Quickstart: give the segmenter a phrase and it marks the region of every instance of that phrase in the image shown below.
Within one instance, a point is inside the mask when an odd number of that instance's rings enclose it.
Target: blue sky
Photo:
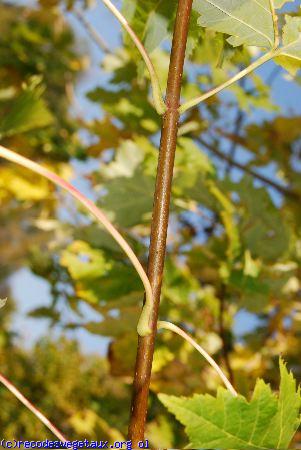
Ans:
[[[26,313],[37,306],[46,305],[50,302],[50,290],[46,281],[31,274],[27,269],[23,268],[11,276],[10,283],[13,298],[17,300],[18,310],[14,318],[13,328],[19,330],[23,344],[30,345],[45,333],[49,321],[26,318]],[[75,29],[78,37],[78,43],[81,48],[89,51],[92,56],[92,65],[80,82],[76,89],[77,100],[80,107],[90,119],[102,115],[99,107],[88,102],[85,98],[85,92],[97,85],[106,82],[106,76],[101,70],[100,65],[103,55],[97,46],[92,42],[88,42],[87,34],[72,15],[68,13],[67,18]],[[276,102],[282,108],[282,114],[301,114],[301,87],[287,80],[285,73],[281,72],[273,84],[272,95]],[[96,7],[85,15],[101,34],[111,48],[115,48],[121,43],[120,27],[116,21],[99,1]],[[84,350],[103,354],[107,347],[108,339],[92,336],[83,330],[67,333],[71,336],[76,336]],[[254,321],[251,315],[241,312],[238,316],[236,322],[236,333],[241,334],[254,326]],[[263,78],[267,78],[273,68],[274,63],[270,62],[261,68],[258,72]],[[96,317],[87,306],[84,311],[87,321]],[[262,120],[266,115],[257,113],[256,120]],[[273,177],[273,169],[268,169],[268,175]],[[293,6],[301,5],[301,1],[297,0]],[[15,3],[28,4],[28,1],[20,1]],[[53,335],[58,335],[59,330],[55,330]],[[67,310],[65,319],[69,318]],[[238,158],[243,155],[238,154]]]

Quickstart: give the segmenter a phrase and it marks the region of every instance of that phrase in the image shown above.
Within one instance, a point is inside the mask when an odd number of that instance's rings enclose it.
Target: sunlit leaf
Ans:
[[[288,247],[290,236],[289,229],[281,216],[279,209],[276,208],[268,194],[264,188],[254,188],[251,178],[245,177],[239,184],[232,184],[233,190],[237,192],[240,198],[243,209],[241,213],[242,218],[240,226],[240,231],[242,242],[251,252],[254,257],[259,257],[266,261],[274,260],[285,252]]]
[[[105,184],[107,193],[101,200],[102,208],[113,213],[114,221],[118,224],[127,227],[143,222],[148,219],[152,209],[154,182],[154,178],[142,173],[141,169],[137,169],[134,173],[132,177],[116,177]]]
[[[216,398],[209,395],[195,395],[191,398],[177,397],[160,394],[159,398],[168,409],[185,426],[192,448],[251,449],[283,449],[288,447],[292,438],[300,423],[300,410],[301,402],[300,389],[296,390],[296,383],[292,375],[286,368],[284,363],[280,359],[280,371],[281,375],[280,390],[278,398],[272,393],[270,386],[260,379],[258,380],[250,402],[241,396],[235,397],[223,388],[219,388]]]
[[[146,49],[150,52],[152,51],[167,37],[170,23],[174,18],[176,7],[176,2],[171,2],[167,0],[146,0],[142,3],[138,0],[125,0],[123,8],[125,13],[133,28],[144,43]]]
[[[33,81],[31,85],[27,86],[21,94],[13,101],[13,105],[11,107],[2,119],[0,123],[0,136],[4,137],[14,135],[50,125],[53,121],[53,117],[41,96],[42,92],[41,88]]]
[[[199,24],[204,27],[208,27],[214,30],[227,34],[231,36],[227,41],[234,46],[238,46],[243,44],[269,48],[273,47],[274,37],[274,32],[273,23],[269,0],[195,0],[194,5],[195,10],[200,13]]]
[[[122,321],[117,318],[109,317],[105,320],[101,322],[90,322],[85,324],[84,328],[90,332],[94,334],[98,334],[103,336],[114,337],[118,337],[130,332],[134,330],[139,314],[139,308],[131,308],[123,311],[122,316]]]
[[[283,29],[283,49],[281,52],[280,56],[275,59],[275,60],[291,73],[295,75],[297,71],[301,68],[301,17],[293,17],[286,15],[285,17],[286,23]]]
[[[82,241],[74,241],[68,248],[62,252],[61,260],[61,264],[68,269],[73,279],[79,281],[96,279],[107,273],[111,266],[106,260],[102,251],[91,247],[86,243]]]

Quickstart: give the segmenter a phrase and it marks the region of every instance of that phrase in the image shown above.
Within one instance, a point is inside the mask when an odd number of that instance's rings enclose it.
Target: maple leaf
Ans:
[[[286,23],[283,29],[283,37],[282,35],[283,47],[281,53],[279,57],[275,58],[275,61],[284,67],[288,71],[294,76],[301,67],[301,17],[293,17],[286,15],[285,17]]]
[[[275,395],[268,384],[261,379],[257,380],[254,392],[250,401],[241,395],[234,397],[229,391],[219,387],[216,398],[210,395],[195,395],[191,398],[178,397],[159,394],[159,399],[176,418],[186,427],[186,431],[190,440],[190,447],[197,448],[264,449],[278,448],[287,448],[300,423],[300,417],[299,413],[301,402],[300,389],[296,389],[296,383],[291,373],[287,370],[284,362],[280,358],[280,371],[281,379],[279,397]]]
[[[263,47],[272,48],[274,43],[274,33],[273,20],[269,0],[233,0],[229,1],[221,0],[195,0],[194,5],[195,10],[201,15],[198,22],[202,26],[230,35],[228,42],[235,47],[243,44]]]

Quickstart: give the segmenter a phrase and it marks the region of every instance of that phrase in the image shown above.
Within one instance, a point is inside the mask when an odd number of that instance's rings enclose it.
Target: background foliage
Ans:
[[[301,378],[301,341],[300,274],[301,264],[300,181],[301,117],[293,108],[281,109],[272,93],[273,83],[281,90],[286,82],[300,95],[299,79],[272,64],[187,113],[182,119],[176,161],[169,240],[160,317],[177,323],[193,334],[224,368],[238,391],[249,398],[257,377],[262,377],[277,391],[279,383],[278,355],[282,354],[299,382]],[[142,288],[135,272],[114,242],[63,195],[40,178],[0,161],[0,232],[1,246],[0,265],[1,297],[9,296],[7,306],[1,310],[0,359],[1,370],[71,438],[118,439],[126,434],[136,343],[135,327],[141,306]],[[2,3],[0,7],[0,133],[1,143],[54,169],[65,177],[83,183],[84,188],[110,216],[136,251],[141,261],[146,264],[159,135],[161,121],[151,104],[149,80],[135,48],[125,35],[115,47],[108,42],[101,52],[102,59],[95,86],[91,89],[83,76],[95,63],[95,49],[79,41],[74,2],[41,0],[31,7]],[[155,355],[147,433],[153,447],[181,448],[188,443],[183,431],[158,400],[157,393],[189,396],[195,393],[215,393],[219,382],[214,372],[187,344],[167,332],[159,335]],[[232,47],[219,30],[199,27],[197,12],[193,12],[182,98],[187,100],[227,79],[230,74],[249,65],[254,55],[252,47]],[[13,299],[9,291],[8,276],[25,266],[49,283],[52,298],[50,306],[41,305],[30,312],[31,317],[48,319],[44,338],[34,346],[23,348],[12,322]],[[142,8],[135,0],[125,0],[121,5],[133,27],[148,49],[160,76],[161,86],[166,85],[173,14],[169,1],[146,1]],[[0,426],[4,438],[49,438],[47,431],[0,387]],[[53,336],[67,335],[81,329],[110,339],[106,356],[86,354],[75,341],[67,337],[49,338],[49,326]],[[83,84],[88,107],[98,112],[94,116],[86,114],[76,93],[78,84]],[[299,16],[297,1],[292,3],[292,15]],[[85,305],[89,307],[90,315],[83,313]],[[238,319],[243,331],[237,332]],[[76,167],[84,167],[84,176]]]

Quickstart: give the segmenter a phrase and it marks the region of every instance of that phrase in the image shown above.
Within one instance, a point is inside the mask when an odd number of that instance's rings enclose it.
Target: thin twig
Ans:
[[[179,109],[180,114],[182,114],[191,108],[201,103],[222,91],[233,84],[252,72],[268,61],[272,60],[276,56],[278,52],[273,49],[255,61],[246,68],[236,74],[225,82],[213,89],[202,95],[188,101],[182,104],[182,105]]]
[[[226,175],[230,175],[232,167],[232,163],[231,162],[236,156],[237,144],[236,142],[232,142],[231,144],[230,142],[230,148],[228,153],[229,159],[225,172]],[[245,116],[245,112],[242,110],[238,109],[237,114],[234,125],[234,132],[233,130],[234,135],[238,135],[244,122]],[[246,78],[244,78],[239,81],[240,88],[244,89],[246,84]]]
[[[76,7],[75,6],[72,10],[72,11],[90,36],[94,42],[100,49],[100,50],[106,54],[110,54],[111,52],[110,48],[102,37],[98,32],[90,23],[85,16],[83,12],[83,11]]]
[[[181,105],[179,109],[180,114],[182,114],[191,108],[203,102],[207,99],[217,94],[241,79],[251,73],[264,64],[269,61],[277,57],[282,55],[287,56],[288,49],[294,47],[298,43],[299,39],[299,35],[298,33],[296,39],[282,47],[274,47],[268,52],[255,61],[246,68],[236,74],[225,82],[213,89],[202,95],[190,100]]]
[[[0,373],[0,381],[18,400],[28,409],[47,427],[61,442],[66,443],[68,442],[67,438],[41,413],[29,400],[25,398],[23,394],[8,380]]]
[[[0,156],[10,161],[27,168],[49,180],[55,184],[68,192],[76,199],[102,224],[124,251],[134,266],[145,288],[146,296],[146,301],[144,311],[152,307],[153,299],[152,289],[148,278],[142,266],[137,257],[129,245],[117,230],[111,223],[103,212],[90,200],[70,184],[53,172],[42,166],[6,148],[0,145]],[[144,313],[142,322],[139,322],[138,331],[143,336],[150,333],[150,327],[145,318],[145,313]]]
[[[300,195],[296,192],[289,188],[281,185],[248,167],[232,159],[227,155],[220,151],[213,145],[207,142],[203,138],[197,137],[196,141],[211,152],[215,154],[219,158],[227,162],[231,163],[232,166],[237,168],[250,175],[254,178],[257,179],[281,193],[281,194],[293,199],[300,201]]]
[[[208,362],[214,369],[216,371],[226,387],[231,393],[234,396],[238,396],[236,391],[226,376],[218,365],[210,355],[192,338],[185,332],[177,326],[169,322],[163,321],[158,321],[158,329],[165,329],[173,332],[177,334],[183,338],[193,346]]]
[[[172,181],[178,129],[180,96],[186,47],[192,4],[193,0],[179,0],[174,28],[173,38],[168,76],[166,102],[167,109],[163,118],[156,183],[154,199],[148,268],[148,273],[153,291],[154,302],[150,313],[152,334],[144,338],[139,337],[133,388],[133,397],[131,411],[131,416],[128,436],[133,444],[133,448],[137,448],[138,442],[144,439],[144,434],[148,405],[149,388],[151,375],[158,316],[160,301],[165,258]]]
[[[247,115],[245,111],[238,109],[237,116],[235,122],[234,130],[233,134],[236,136],[240,136],[240,131],[243,124]],[[235,160],[238,143],[237,141],[233,141],[230,145],[229,155],[229,159],[227,162],[226,175],[229,175],[231,171],[232,165],[233,160]],[[265,81],[266,85],[271,87],[282,68],[276,65],[272,70],[270,74]],[[240,79],[240,84],[241,88],[245,88],[246,82],[246,78]],[[245,92],[249,95],[254,95],[256,88],[252,89]]]
[[[127,32],[133,41],[141,55],[146,65],[149,72],[150,77],[153,91],[154,104],[158,114],[163,115],[166,110],[166,106],[162,94],[159,79],[152,62],[145,48],[134,31],[129,24],[125,18],[110,0],[102,0],[102,1],[117,19],[123,27]]]
[[[230,145],[230,149],[228,153],[228,157],[227,166],[225,172],[225,174],[229,176],[233,165],[232,162],[235,160],[237,147],[237,142],[233,141]],[[240,134],[240,131],[245,119],[245,114],[242,110],[238,110],[237,115],[235,122],[233,134],[236,135]]]

